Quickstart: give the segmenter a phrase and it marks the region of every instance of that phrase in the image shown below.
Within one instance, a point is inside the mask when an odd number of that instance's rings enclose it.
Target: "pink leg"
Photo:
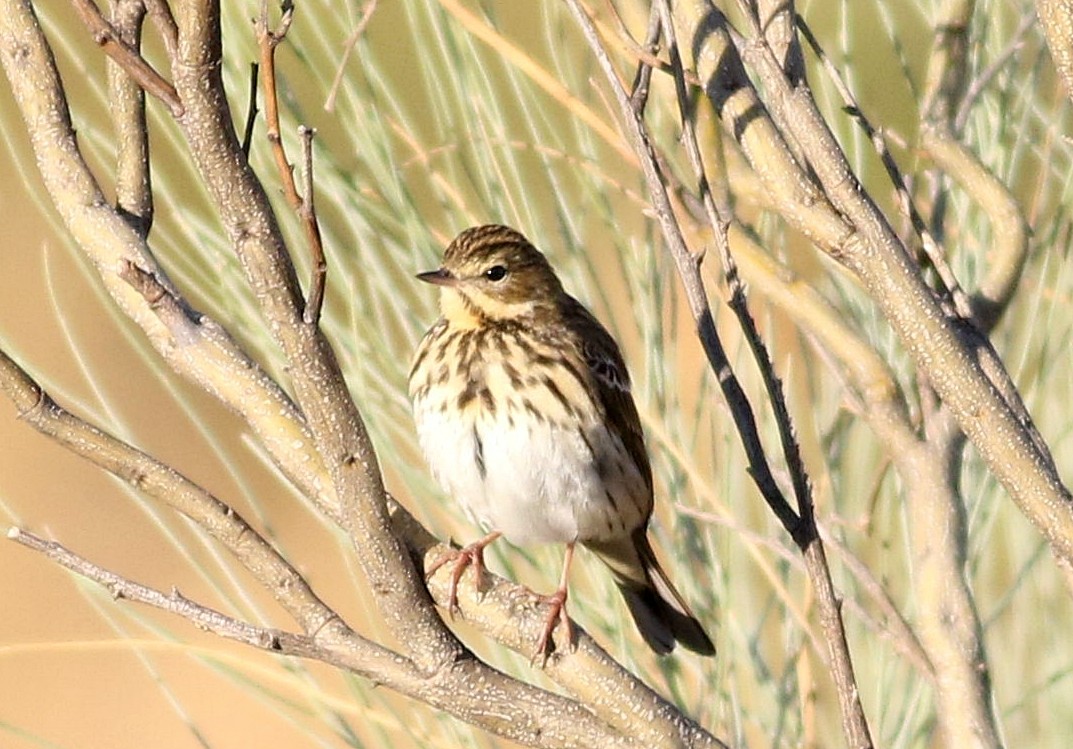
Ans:
[[[484,570],[483,557],[483,549],[500,537],[503,533],[496,531],[462,548],[447,553],[431,565],[426,574],[426,581],[439,569],[453,559],[454,563],[451,575],[447,610],[452,618],[458,609],[457,590],[458,584],[467,567],[473,565],[475,572],[475,584],[480,589]]]
[[[532,657],[534,664],[539,657],[542,667],[546,664],[549,651],[549,640],[560,620],[565,628],[568,646],[573,648],[574,640],[574,631],[567,612],[566,605],[568,594],[568,586],[569,572],[574,550],[575,542],[569,542],[566,547],[563,569],[559,587],[551,596],[542,597],[543,601],[550,605],[541,636]]]

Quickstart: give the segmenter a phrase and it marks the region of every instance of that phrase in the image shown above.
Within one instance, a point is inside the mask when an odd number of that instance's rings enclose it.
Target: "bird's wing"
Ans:
[[[619,348],[610,333],[583,305],[575,301],[571,314],[581,341],[581,353],[596,381],[601,405],[610,430],[619,437],[643,476],[650,490],[652,486],[652,474],[639,416],[631,392],[630,376]]]

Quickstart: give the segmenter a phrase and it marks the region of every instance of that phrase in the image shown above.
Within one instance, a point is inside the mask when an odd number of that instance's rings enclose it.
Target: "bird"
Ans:
[[[434,478],[487,535],[455,552],[448,607],[452,614],[457,606],[457,586],[467,567],[474,566],[479,584],[485,547],[501,536],[514,545],[565,544],[565,552],[559,588],[545,599],[549,610],[533,657],[546,662],[557,621],[563,622],[568,643],[573,644],[573,631],[566,611],[568,575],[576,543],[586,547],[609,568],[644,642],[659,655],[669,654],[677,643],[701,655],[715,655],[715,646],[658,561],[647,534],[654,503],[652,471],[626,365],[616,340],[583,304],[567,293],[546,257],[521,232],[501,224],[466,228],[447,246],[439,269],[418,274],[416,278],[439,287],[441,316],[420,340],[409,375],[409,392],[420,446]],[[451,559],[445,556],[432,566],[429,575]]]

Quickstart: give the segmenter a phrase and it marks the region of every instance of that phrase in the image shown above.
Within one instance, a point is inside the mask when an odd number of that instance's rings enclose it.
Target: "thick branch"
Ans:
[[[29,134],[44,185],[71,236],[97,269],[104,286],[122,311],[145,331],[148,341],[171,366],[241,415],[286,475],[310,497],[329,508],[337,504],[300,412],[275,382],[242,351],[223,328],[189,306],[160,269],[144,239],[109,205],[79,149],[53,56],[27,0],[0,0],[0,59]],[[130,263],[150,274],[176,303],[156,309],[118,273]]]
[[[884,217],[860,187],[806,87],[792,89],[771,52],[760,41],[745,50],[771,94],[769,99],[784,111],[780,119],[790,127],[837,213],[845,217],[851,229],[832,247],[820,244],[859,276],[920,368],[1026,516],[1038,527],[1058,554],[1073,560],[1073,499],[1062,483],[1053,459],[1024,414],[1017,392],[995,356],[988,357],[986,375],[974,352],[974,345],[990,346],[972,336],[964,337],[962,329],[944,313]],[[761,108],[751,107],[748,113],[727,106],[740,95],[758,101],[747,79],[740,79],[732,87],[724,77],[712,78],[719,71],[740,68],[736,51],[730,46],[726,20],[715,8],[706,4],[702,17],[683,17],[683,27],[693,29],[695,43],[702,47],[714,42],[718,57],[706,52],[697,55],[698,65],[706,64],[701,77],[713,81],[708,91],[730,130],[744,145],[755,137],[744,134],[760,126],[781,142]],[[796,224],[806,210],[817,211],[817,201],[783,213]],[[812,236],[824,236],[813,227],[803,228]],[[827,199],[817,196],[818,204],[828,205]],[[747,157],[752,158],[751,148],[745,148]],[[752,164],[762,174],[761,163]]]
[[[650,747],[722,747],[726,746],[644,684],[613,659],[575,622],[575,649],[572,653],[561,627],[555,633],[555,650],[544,666],[545,675],[575,696],[612,727]],[[527,657],[531,655],[533,643],[545,626],[546,614],[539,598],[525,588],[484,570],[482,590],[477,590],[471,573],[463,577],[457,589],[460,613],[466,622],[487,636]],[[396,517],[396,530],[409,540],[415,553],[421,556],[423,569],[427,570],[451,550],[426,532],[410,516]],[[429,591],[440,606],[447,606],[450,591],[451,572],[447,564],[428,580]]]
[[[1065,83],[1067,94],[1073,100],[1073,0],[1036,0],[1036,8],[1047,43],[1057,71]]]
[[[320,329],[303,321],[303,300],[286,247],[264,189],[248,165],[235,133],[221,77],[221,34],[218,4],[183,3],[176,11],[178,35],[177,59],[172,62],[176,87],[187,108],[179,122],[190,145],[190,153],[211,195],[271,332],[290,363],[295,394],[335,487],[346,527],[358,551],[358,558],[381,612],[393,632],[406,633],[406,644],[424,668],[434,671],[459,657],[463,651],[429,604],[422,581],[400,541],[391,532],[384,489],[375,452],[361,416],[351,400],[335,355]]]
[[[552,749],[604,746],[625,749],[638,749],[645,745],[628,739],[608,728],[578,704],[542,690],[526,687],[510,680],[500,684],[488,682],[480,663],[468,658],[458,661],[431,675],[415,667],[410,660],[370,643],[367,653],[343,647],[323,636],[319,638],[251,625],[188,599],[177,591],[167,594],[124,578],[57,544],[16,528],[9,531],[8,538],[41,553],[70,570],[106,587],[115,598],[132,600],[176,614],[217,635],[274,653],[316,660],[350,671],[492,732],[528,746]],[[494,691],[498,698],[490,704],[489,691]]]

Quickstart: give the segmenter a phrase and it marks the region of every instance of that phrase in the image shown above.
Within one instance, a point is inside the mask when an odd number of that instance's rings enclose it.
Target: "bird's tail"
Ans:
[[[677,643],[701,655],[715,655],[715,647],[700,623],[692,613],[660,565],[647,538],[646,528],[642,527],[629,538],[610,543],[586,543],[612,571],[629,610],[645,642],[659,655],[670,653]]]

